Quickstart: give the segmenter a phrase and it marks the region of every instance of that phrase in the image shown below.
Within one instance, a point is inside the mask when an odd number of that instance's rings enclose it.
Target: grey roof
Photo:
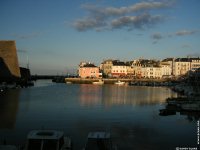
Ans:
[[[82,67],[98,67],[93,64],[86,64]]]
[[[125,62],[117,61],[113,61],[113,66],[126,66]]]

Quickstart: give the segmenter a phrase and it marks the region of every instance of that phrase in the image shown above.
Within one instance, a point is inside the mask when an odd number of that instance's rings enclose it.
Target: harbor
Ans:
[[[165,108],[167,98],[172,97],[176,98],[178,94],[167,87],[135,86],[120,86],[112,84],[105,84],[102,86],[91,84],[76,84],[56,83],[49,80],[37,80],[34,86],[27,88],[11,89],[1,93],[0,109],[1,113],[0,117],[1,121],[0,126],[0,141],[2,144],[5,140],[7,145],[20,145],[24,146],[26,143],[28,133],[32,130],[56,130],[63,131],[67,137],[70,137],[74,150],[79,150],[84,148],[87,142],[87,137],[90,132],[109,132],[111,136],[113,145],[116,145],[119,150],[128,149],[126,150],[137,149],[149,149],[160,150],[161,148],[165,150],[173,149],[178,144],[183,146],[185,142],[192,146],[196,144],[195,140],[196,136],[195,132],[196,126],[196,120],[192,120],[178,113],[176,115],[168,116],[159,116],[159,110]],[[160,143],[155,145],[154,141]],[[148,143],[144,145],[144,140]],[[167,128],[168,124],[171,128]],[[165,148],[162,147],[166,144]]]

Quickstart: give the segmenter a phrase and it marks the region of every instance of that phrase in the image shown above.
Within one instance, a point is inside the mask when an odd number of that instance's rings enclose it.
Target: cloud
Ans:
[[[21,35],[23,34],[15,34],[17,33],[11,34],[11,35],[19,39],[29,39],[37,37],[41,35],[43,33],[39,32],[32,32],[34,33],[27,34]]]
[[[182,31],[177,31],[175,34],[175,35],[180,36],[190,35],[195,34],[199,32],[198,30],[180,30]]]
[[[170,7],[173,4],[170,2],[164,1],[162,2],[142,2],[134,4],[130,6],[118,7],[120,8],[114,7],[106,7],[106,8],[95,6],[97,5],[86,4],[82,5],[82,8],[86,9],[89,13],[95,16],[115,16],[124,15],[128,13],[133,13],[135,12],[148,10],[159,9]]]
[[[151,37],[155,40],[159,40],[163,38],[164,37],[160,34],[162,33],[154,33],[154,35],[153,33]]]
[[[112,20],[111,24],[112,28],[116,28],[129,27],[129,29],[135,28],[138,29],[145,29],[143,28],[147,27],[157,24],[157,23],[162,21],[164,18],[161,16],[157,15],[153,16],[147,13],[144,13],[144,14],[137,16],[125,16]]]
[[[106,23],[100,20],[92,18],[87,18],[83,19],[80,19],[75,22],[74,22],[73,26],[79,31],[85,31],[90,29],[95,28],[98,30],[98,28],[102,27],[106,25]]]
[[[101,7],[96,5],[86,4],[82,5],[81,8],[83,8],[88,13],[87,16],[86,16],[81,19],[76,19],[72,25],[76,30],[81,31],[86,31],[91,29],[95,29],[97,31],[101,31],[105,29],[115,29],[124,27],[128,27],[128,29],[132,29],[134,28],[138,29],[142,29],[146,27],[150,27],[160,22],[164,19],[164,16],[160,15],[152,15],[146,11],[148,11],[156,9],[160,9],[172,7],[172,3],[167,1],[153,2],[148,1],[150,2],[142,2],[134,4],[129,6],[119,7]],[[135,13],[137,14],[132,14]]]

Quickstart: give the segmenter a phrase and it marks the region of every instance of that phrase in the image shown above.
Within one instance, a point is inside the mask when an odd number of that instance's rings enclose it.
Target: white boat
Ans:
[[[114,145],[113,144],[111,138],[110,133],[106,132],[90,132],[88,135],[87,142],[85,147],[84,150],[117,150],[117,147]]]
[[[30,131],[27,137],[27,141],[26,145],[25,150],[70,150],[71,148],[71,139],[67,137],[64,136],[64,132],[55,130],[32,130],[34,131]]]
[[[100,85],[104,84],[104,81],[102,80],[97,81],[93,82],[93,84]]]
[[[126,82],[121,82],[119,79],[118,81],[113,84],[120,85],[124,85],[125,83]]]

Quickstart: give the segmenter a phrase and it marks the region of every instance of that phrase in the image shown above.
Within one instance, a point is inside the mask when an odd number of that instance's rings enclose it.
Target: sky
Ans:
[[[26,67],[28,63],[32,74],[42,74],[63,75],[77,71],[78,66],[81,61],[88,61],[98,66],[103,60],[110,59],[118,59],[122,61],[129,61],[140,58],[149,59],[156,59],[160,60],[169,57],[175,57],[200,56],[200,1],[198,0],[107,0],[0,0],[0,40],[15,40],[16,42],[18,56],[20,66]]]

